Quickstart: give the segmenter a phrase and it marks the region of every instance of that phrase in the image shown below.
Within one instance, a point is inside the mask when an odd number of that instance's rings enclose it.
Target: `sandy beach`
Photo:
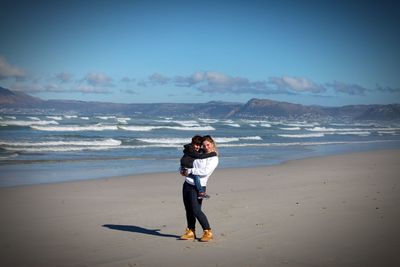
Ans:
[[[292,161],[279,165],[266,167],[231,169],[217,169],[209,180],[207,192],[212,197],[204,202],[203,209],[208,217],[216,239],[208,243],[177,240],[187,226],[181,194],[183,178],[176,173],[159,173],[106,179],[6,188],[0,188],[1,251],[0,266],[236,266],[400,266],[400,162],[400,150],[382,150]],[[198,224],[197,235],[201,236],[201,230]]]

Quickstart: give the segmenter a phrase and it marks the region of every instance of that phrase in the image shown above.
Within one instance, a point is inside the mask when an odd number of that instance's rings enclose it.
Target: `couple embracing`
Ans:
[[[196,219],[198,220],[203,230],[203,235],[200,239],[200,241],[205,242],[212,240],[213,236],[207,217],[201,209],[203,199],[210,197],[205,193],[207,182],[209,178],[217,166],[219,161],[214,140],[208,135],[204,136],[194,136],[191,143],[184,146],[184,155],[181,159],[180,175],[185,176],[185,180],[182,191],[184,204],[186,213],[187,224],[187,228],[184,234],[179,238],[183,240],[192,240],[196,239],[195,230]]]

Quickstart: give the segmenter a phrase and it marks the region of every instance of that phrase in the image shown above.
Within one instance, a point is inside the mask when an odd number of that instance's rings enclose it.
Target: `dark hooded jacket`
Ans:
[[[203,159],[215,156],[217,156],[217,153],[215,152],[206,153],[202,153],[203,151],[202,150],[198,151],[195,150],[192,144],[186,144],[185,146],[184,144],[184,148],[183,152],[184,154],[182,157],[180,161],[181,165],[181,167],[188,168],[193,168],[193,163],[195,159]]]

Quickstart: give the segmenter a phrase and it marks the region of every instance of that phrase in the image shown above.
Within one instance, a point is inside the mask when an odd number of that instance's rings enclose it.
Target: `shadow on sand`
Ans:
[[[167,234],[159,233],[160,229],[148,229],[137,226],[129,225],[118,225],[110,224],[106,224],[102,226],[113,230],[125,231],[129,232],[145,234],[150,235],[158,236],[163,237],[167,237],[179,239],[180,236]]]

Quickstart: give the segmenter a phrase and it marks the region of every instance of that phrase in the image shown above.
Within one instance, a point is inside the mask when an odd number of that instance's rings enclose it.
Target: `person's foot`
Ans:
[[[204,192],[199,192],[198,195],[198,199],[207,199],[211,197]]]
[[[204,230],[203,235],[200,240],[202,242],[208,242],[212,240],[213,238],[213,234],[211,230],[211,229],[207,230]]]
[[[180,240],[194,240],[196,238],[195,234],[195,230],[193,229],[186,228],[185,232],[180,238]]]

